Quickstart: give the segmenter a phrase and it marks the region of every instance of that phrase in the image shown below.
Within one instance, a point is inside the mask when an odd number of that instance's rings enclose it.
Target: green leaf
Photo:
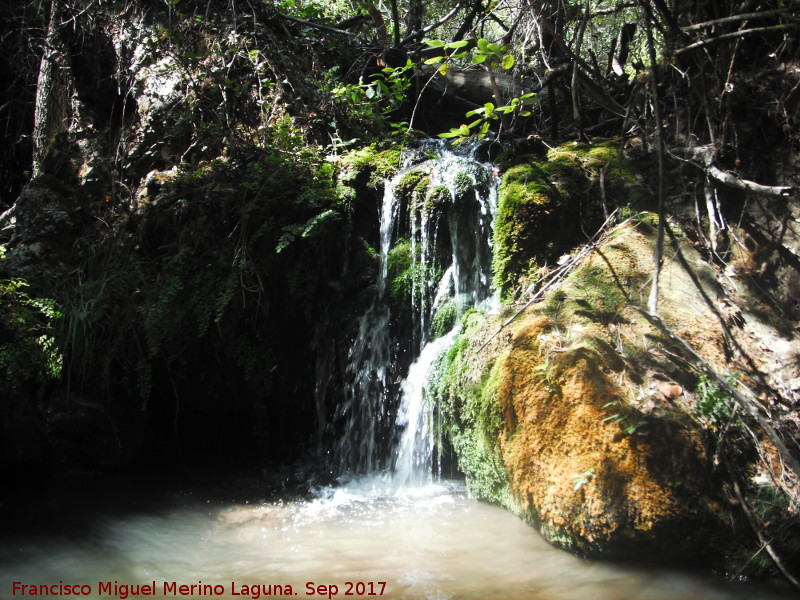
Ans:
[[[458,130],[461,136],[469,136],[471,132],[469,126],[464,124],[462,124]]]
[[[488,102],[484,104],[484,110],[487,117],[491,116],[495,109],[494,103]]]
[[[456,129],[451,129],[451,131],[449,132],[439,134],[438,137],[446,139],[453,138],[461,136],[460,130]]]
[[[467,117],[475,116],[481,114],[482,114],[488,110],[484,107],[480,108],[468,111],[465,115]],[[490,104],[492,103],[488,103],[486,104]]]
[[[449,70],[450,64],[448,63],[444,63],[439,67],[439,71],[442,76],[446,76]]]
[[[425,42],[429,47],[438,48],[442,48],[446,46],[445,42],[444,42],[440,40],[425,40]]]
[[[433,57],[426,60],[424,62],[425,65],[431,65],[436,64],[440,62],[445,58],[441,56],[436,56],[438,57]]]
[[[512,68],[514,64],[515,60],[513,55],[509,53],[504,56],[501,63],[504,70],[508,70]]]
[[[490,51],[488,50],[489,46],[489,42],[485,39],[482,38],[477,40],[477,46],[480,51],[484,53]]]
[[[313,217],[306,221],[301,236],[304,238],[308,238],[324,223],[334,218],[338,218],[339,216],[338,211],[331,209],[329,209]]]
[[[460,41],[451,42],[443,46],[447,49],[455,49],[462,48],[468,45],[469,42],[464,40],[460,40]]]
[[[473,64],[481,64],[485,62],[488,57],[488,55],[484,54],[477,54],[473,56],[472,61]]]

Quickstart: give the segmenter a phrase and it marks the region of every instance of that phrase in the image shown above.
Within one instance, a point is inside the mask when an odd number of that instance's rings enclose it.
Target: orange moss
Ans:
[[[622,394],[603,372],[601,358],[591,349],[579,347],[557,355],[543,368],[543,358],[537,339],[549,329],[549,319],[534,316],[516,326],[510,352],[504,360],[498,394],[507,427],[499,434],[503,459],[509,473],[513,492],[523,508],[532,511],[554,539],[581,548],[585,543],[608,542],[618,529],[650,531],[656,523],[675,516],[677,505],[671,489],[656,482],[649,466],[654,455],[649,448],[623,433],[621,424],[608,421],[610,403],[622,403]]]
[[[652,232],[646,227],[627,226],[585,260],[543,303],[528,310],[483,349],[483,342],[507,316],[472,318],[457,343],[457,358],[444,368],[448,384],[443,411],[457,440],[456,450],[494,443],[497,448],[458,456],[469,482],[481,481],[483,465],[498,457],[506,477],[494,477],[478,496],[503,503],[537,526],[548,540],[581,555],[660,560],[686,560],[689,556],[711,558],[710,538],[722,544],[730,532],[725,510],[711,476],[710,460],[699,424],[676,403],[649,394],[658,382],[680,376],[681,362],[669,362],[674,353],[661,347],[663,341],[628,303],[626,297],[640,303],[652,264]],[[662,317],[679,325],[701,353],[715,357],[722,339],[701,295],[669,254],[662,273],[661,297]],[[493,427],[453,420],[448,414],[465,415],[460,406],[468,406]]]

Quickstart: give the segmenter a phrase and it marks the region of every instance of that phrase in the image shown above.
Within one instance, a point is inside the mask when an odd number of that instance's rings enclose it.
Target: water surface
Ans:
[[[125,587],[110,593],[99,584],[114,581],[123,586],[155,584],[157,594],[130,598],[212,597],[227,600],[278,597],[288,592],[299,597],[446,599],[606,600],[775,599],[791,597],[777,590],[750,584],[730,584],[713,576],[620,566],[582,560],[548,546],[535,532],[506,510],[470,499],[461,483],[447,482],[397,490],[389,478],[374,477],[357,480],[335,488],[321,487],[312,498],[255,502],[244,500],[222,501],[215,495],[188,493],[152,497],[146,510],[96,510],[70,525],[34,534],[21,530],[0,539],[0,597],[13,599],[11,583],[86,585],[84,599],[122,598]],[[181,595],[168,586],[208,585],[206,594]],[[163,595],[165,582],[170,593]]]

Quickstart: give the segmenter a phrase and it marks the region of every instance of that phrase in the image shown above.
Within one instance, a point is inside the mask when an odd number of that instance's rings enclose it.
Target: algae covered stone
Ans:
[[[596,141],[592,144],[567,144],[551,149],[544,160],[535,156],[523,156],[507,168],[502,178],[498,199],[498,213],[495,224],[494,285],[504,300],[511,300],[536,277],[537,271],[546,264],[551,264],[574,245],[576,240],[586,238],[586,232],[593,232],[603,221],[607,213],[617,207],[642,207],[650,197],[649,191],[639,183],[629,162],[621,156],[616,141]]]

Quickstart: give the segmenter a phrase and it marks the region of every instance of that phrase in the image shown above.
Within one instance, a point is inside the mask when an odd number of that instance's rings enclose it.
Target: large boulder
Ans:
[[[431,385],[443,422],[472,492],[480,498],[503,504],[537,527],[550,542],[581,555],[680,563],[704,561],[722,566],[735,545],[733,524],[742,525],[724,496],[713,458],[714,446],[705,426],[710,422],[698,407],[703,398],[697,378],[669,342],[633,308],[646,298],[655,232],[646,222],[621,227],[593,252],[577,263],[568,279],[502,329],[509,315],[468,314],[454,346],[440,360]],[[667,252],[660,295],[663,319],[717,364],[725,365],[725,340],[705,300],[718,294],[711,272],[686,245],[681,244]],[[680,247],[684,262],[674,252]]]

